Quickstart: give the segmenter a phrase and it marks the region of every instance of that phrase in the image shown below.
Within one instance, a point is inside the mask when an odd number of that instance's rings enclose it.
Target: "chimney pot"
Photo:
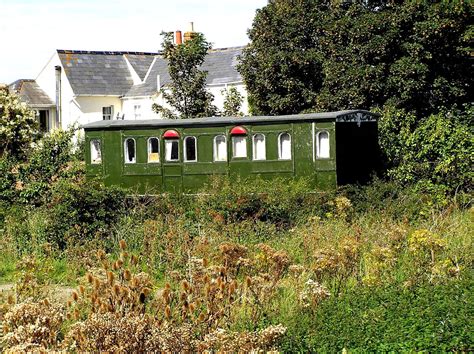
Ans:
[[[192,38],[194,34],[194,27],[193,22],[190,22],[189,25],[188,29],[184,34],[184,42],[188,41],[188,40],[192,39]]]
[[[175,41],[177,45],[182,44],[182,32],[179,30],[177,30],[175,34],[176,34],[175,38],[176,37]]]

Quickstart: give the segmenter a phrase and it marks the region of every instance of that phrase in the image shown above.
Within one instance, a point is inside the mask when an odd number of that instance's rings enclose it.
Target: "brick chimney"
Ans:
[[[184,42],[188,41],[188,40],[192,39],[192,38],[194,34],[194,29],[193,22],[191,22],[189,23],[188,32],[187,30],[184,34]]]
[[[175,33],[175,42],[177,45],[182,44],[182,32],[179,30],[178,29]]]

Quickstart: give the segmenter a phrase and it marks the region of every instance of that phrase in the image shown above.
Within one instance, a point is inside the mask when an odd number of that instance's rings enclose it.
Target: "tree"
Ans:
[[[249,102],[254,113],[271,114],[297,113],[307,110],[339,110],[343,109],[381,107],[388,103],[396,107],[416,112],[425,116],[438,111],[440,107],[466,103],[473,100],[472,87],[474,76],[465,74],[473,71],[474,63],[471,59],[473,8],[468,2],[439,2],[385,1],[359,2],[312,0],[274,0],[256,13],[252,27],[249,31],[250,45],[244,50],[239,68],[249,91]]]
[[[242,113],[240,111],[241,105],[242,107],[243,98],[242,94],[238,91],[236,87],[232,86],[223,90],[220,92],[224,95],[224,99],[222,115],[225,116],[242,116]]]
[[[11,93],[6,89],[0,89],[0,156],[5,157],[9,157],[17,159],[24,159],[28,149],[33,141],[35,141],[39,134],[38,127],[38,122],[35,113],[26,104],[21,102],[17,94]]]
[[[168,70],[171,81],[164,90],[160,91],[162,96],[171,109],[155,103],[152,108],[157,113],[161,113],[164,117],[173,119],[180,118],[193,118],[207,116],[212,116],[216,114],[217,109],[212,103],[213,99],[213,95],[206,90],[206,82],[207,72],[199,70],[211,45],[205,39],[202,33],[194,33],[192,38],[181,44],[174,44],[173,37],[173,33],[162,33],[163,41],[163,57],[168,60]]]
[[[249,105],[252,114],[277,114],[298,113],[315,105],[316,96],[322,85],[322,56],[320,36],[328,7],[309,0],[275,0],[257,11],[252,27],[248,33],[251,43],[244,49],[238,69],[243,78],[247,88]]]

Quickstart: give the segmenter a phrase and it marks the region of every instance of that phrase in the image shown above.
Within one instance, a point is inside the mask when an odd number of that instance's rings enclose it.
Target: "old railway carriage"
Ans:
[[[220,175],[248,177],[259,175],[263,178],[288,177],[307,177],[315,189],[327,189],[343,184],[367,181],[379,160],[377,140],[377,126],[376,115],[364,110],[280,116],[246,117],[235,118],[219,117],[175,120],[115,120],[95,122],[85,125],[87,175],[92,176],[103,176],[105,183],[132,188],[135,193],[196,192],[214,175]]]

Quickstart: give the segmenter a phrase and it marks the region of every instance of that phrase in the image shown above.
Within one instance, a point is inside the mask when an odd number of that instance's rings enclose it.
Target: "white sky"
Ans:
[[[53,54],[56,49],[121,51],[144,51],[153,52],[160,49],[161,40],[160,33],[164,31],[186,30],[190,21],[194,22],[194,30],[202,32],[215,48],[244,45],[248,43],[247,30],[252,24],[256,9],[266,5],[267,0],[165,0],[78,0],[74,1],[60,0],[0,0],[0,83],[10,83],[17,79],[35,78]]]

